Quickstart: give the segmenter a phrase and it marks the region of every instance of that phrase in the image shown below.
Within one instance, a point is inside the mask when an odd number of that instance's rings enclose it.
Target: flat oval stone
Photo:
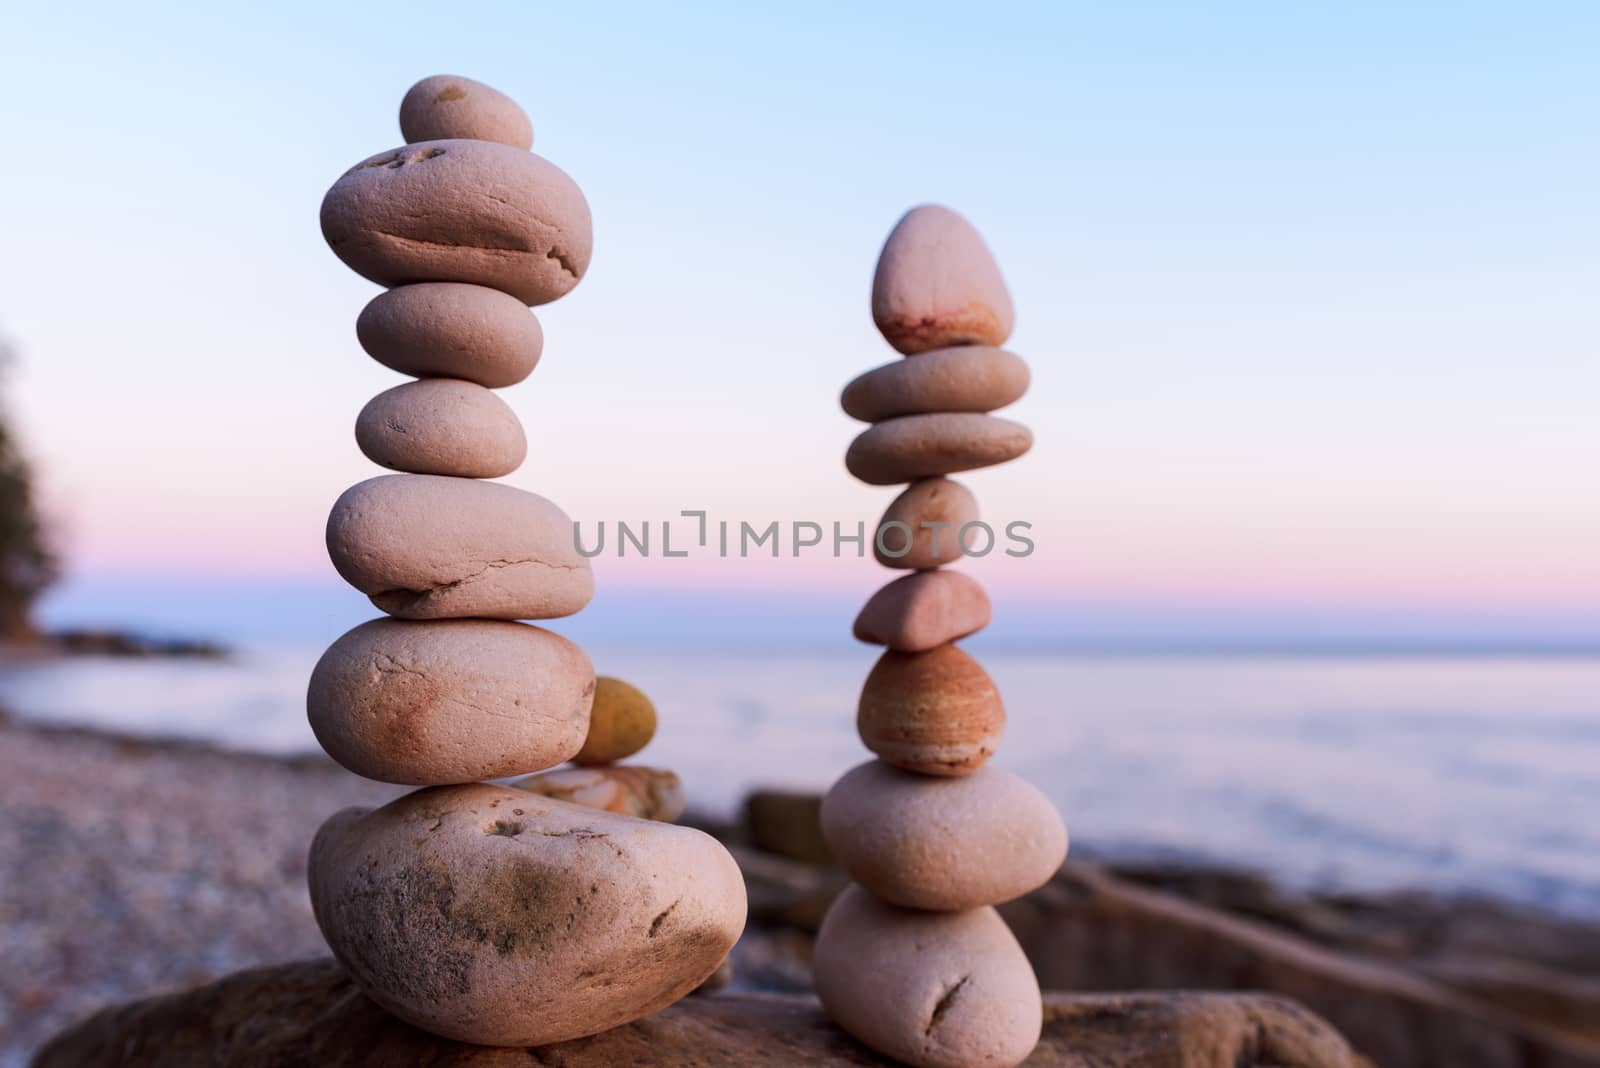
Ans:
[[[988,766],[962,778],[934,778],[903,771],[873,760],[846,773],[825,795],[821,811],[822,828],[831,850],[848,873],[880,899],[909,908],[950,911],[1008,902],[1043,885],[1060,868],[1068,849],[1067,833],[1059,813],[1035,787],[1014,774]]]
[[[364,307],[355,324],[359,343],[375,360],[401,373],[421,377],[443,377],[465,379],[490,388],[506,387],[525,380],[539,362],[543,344],[542,328],[533,313],[516,297],[484,286],[445,282],[428,282],[396,287],[378,295]]]
[[[654,705],[641,690],[622,680],[602,675],[598,680],[590,719],[589,732],[583,747],[572,761],[580,766],[608,764],[635,754],[647,745],[655,733],[657,721]]]
[[[611,765],[603,767],[575,767],[550,770],[513,782],[513,787],[556,799],[636,818],[672,822],[684,814],[686,803],[681,780],[675,772],[638,765]]]
[[[820,1001],[836,1023],[863,1044],[899,1062],[921,1068],[1013,1068],[1026,1059],[1038,1041],[1042,1026],[1042,998],[1031,965],[1008,927],[992,907],[952,913],[928,913],[898,908],[876,900],[860,886],[850,885],[836,899],[819,930],[813,955],[815,984]]]
[[[553,163],[519,148],[485,141],[455,139],[420,142],[374,155],[348,171],[327,191],[320,210],[324,238],[343,262],[364,277],[385,286],[434,281],[472,283],[505,291],[528,305],[546,304],[570,291],[585,274],[591,254],[592,234],[589,207],[577,185]]]
[[[1001,346],[1011,334],[1014,320],[1013,303],[998,267],[981,236],[965,218],[947,207],[929,204],[913,208],[902,217],[888,237],[878,259],[872,290],[872,315],[882,335],[898,352],[913,354],[959,345]]]
[[[589,563],[575,548],[572,522],[556,505],[542,497],[502,484],[431,475],[383,475],[352,486],[334,503],[325,534],[330,557],[338,573],[388,614],[405,619],[483,618],[512,620],[560,618],[580,611],[593,596],[593,578]]]
[[[992,616],[991,601],[981,585],[965,573],[939,569],[908,575],[891,582],[874,593],[861,610],[854,623],[853,632],[857,640],[905,652],[925,651],[972,634],[987,626]]]
[[[863,743],[883,761],[901,769],[934,776],[967,776],[985,764],[997,749],[1005,727],[1005,709],[997,686],[978,662],[958,647],[948,644],[922,653],[884,652],[867,677],[858,703],[857,728]]]
[[[402,384],[373,397],[357,416],[355,438],[363,453],[374,462],[399,471],[470,478],[494,478],[513,473],[526,457],[527,443],[522,426],[511,408],[489,389],[465,380],[437,378]]]
[[[860,375],[846,386],[840,399],[844,411],[853,418],[869,423],[904,415],[937,412],[989,412],[1013,403],[1024,395],[1030,383],[1030,372],[1024,360],[1007,350],[982,346],[969,346],[926,351],[913,360],[901,359]]]
[[[1021,457],[1032,445],[1032,435],[1026,426],[993,416],[973,413],[936,413],[897,417],[869,427],[854,439],[846,452],[846,468],[861,481],[875,485],[888,485],[997,465]]]
[[[616,815],[506,787],[476,784],[419,790],[378,809],[347,808],[326,821],[312,843],[309,861],[310,894],[316,921],[334,954],[365,993],[394,1016],[440,1036],[488,1046],[536,1047],[601,1032],[658,1011],[690,992],[714,973],[744,927],[747,901],[741,872],[727,851],[710,836],[690,828]]]
[[[480,620],[410,622],[381,618],[364,623],[341,636],[323,655],[313,670],[307,696],[308,717],[320,745],[340,764],[359,775],[381,781],[415,785],[463,783],[543,770],[569,759],[583,743],[594,686],[593,666],[580,647],[558,635],[526,624]]]
[[[890,568],[931,569],[962,558],[963,550],[959,533],[965,525],[979,520],[978,500],[966,486],[952,480],[936,478],[916,481],[891,502],[881,519],[874,538],[874,554],[879,563]]]
[[[449,75],[435,75],[419,81],[405,95],[400,106],[399,119],[402,135],[408,143],[446,139],[474,139],[501,143],[525,150],[532,147],[534,132],[528,116],[514,100],[497,90],[473,79]]]

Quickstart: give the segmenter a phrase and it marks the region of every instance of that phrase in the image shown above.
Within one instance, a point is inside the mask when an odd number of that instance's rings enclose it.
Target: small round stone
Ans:
[[[1042,998],[1032,967],[1007,925],[992,907],[952,913],[918,912],[884,904],[858,885],[850,885],[836,899],[819,930],[812,959],[816,988],[823,1006],[838,1025],[864,1045],[915,1068],[1014,1068],[1026,1059],[1038,1041],[1042,1027]]]
[[[688,994],[714,973],[742,932],[746,914],[745,886],[739,868],[719,842],[698,830],[617,815],[493,784],[474,784],[417,791],[377,809],[350,808],[333,815],[317,833],[309,857],[309,889],[314,916],[336,958],[366,995],[401,1020],[445,1038],[486,1046],[535,1047],[594,1034],[652,1014]]]
[[[409,376],[461,378],[489,388],[507,387],[525,380],[538,363],[543,347],[543,331],[536,317],[519,299],[495,289],[462,283],[428,282],[400,286],[380,294],[366,305],[356,322],[359,343],[377,362]]]
[[[619,765],[601,767],[557,768],[511,783],[513,787],[548,797],[636,818],[672,822],[683,814],[686,804],[681,781],[676,772],[637,765]]]
[[[845,386],[840,402],[846,414],[864,422],[877,422],[897,416],[937,412],[989,412],[1013,403],[1023,396],[1030,382],[1030,372],[1024,360],[1007,350],[981,346],[969,346],[935,350],[919,354],[916,359],[900,359],[863,374]]]
[[[883,901],[909,908],[952,911],[1007,902],[1035,890],[1055,875],[1069,849],[1066,828],[1054,807],[1036,788],[1016,775],[990,766],[961,778],[933,778],[897,769],[873,760],[846,773],[826,794],[821,811],[822,829],[832,851],[849,875]]]
[[[510,620],[558,618],[574,614],[588,604],[595,588],[589,562],[575,549],[573,522],[550,500],[503,484],[432,475],[383,475],[352,486],[334,503],[325,535],[330,558],[339,574],[388,614],[405,619],[485,618]]]
[[[978,501],[967,487],[953,480],[934,478],[915,482],[892,501],[880,521],[874,540],[874,554],[879,563],[887,567],[905,569],[932,569],[962,558],[963,548],[959,534],[965,525],[979,520]]]
[[[357,626],[334,642],[313,668],[307,696],[308,718],[321,747],[345,768],[371,779],[413,785],[453,784],[527,773],[555,766],[577,752],[584,738],[595,683],[592,664],[579,646],[549,631],[518,623],[475,620],[420,622],[378,619]]]
[[[925,775],[954,777],[972,774],[989,760],[999,746],[1005,725],[1004,703],[992,679],[977,661],[955,645],[943,645],[923,653],[884,652],[867,677],[858,704],[857,726],[862,742],[886,764]]]
[[[592,225],[588,204],[575,182],[548,160],[514,147],[485,141],[453,139],[421,142],[380,153],[356,165],[333,184],[321,204],[321,227],[329,246],[349,268],[383,286],[425,282],[461,282],[497,288],[532,306],[555,300],[575,287],[587,269],[592,247]]]
[[[400,106],[399,119],[402,135],[408,143],[446,139],[474,139],[501,143],[525,150],[531,149],[534,134],[530,120],[522,108],[508,96],[480,82],[459,76],[435,75],[419,81],[405,95]]]
[[[657,720],[654,705],[644,693],[627,682],[613,677],[602,676],[598,678],[588,735],[582,748],[572,761],[580,766],[603,765],[627,758],[643,749],[651,740],[656,730]]]
[[[377,464],[399,471],[470,478],[497,478],[514,472],[526,456],[527,446],[524,430],[512,409],[489,389],[465,380],[437,378],[407,383],[379,394],[366,405],[356,419],[355,438],[363,453]]]
[[[846,453],[846,468],[857,478],[871,485],[890,485],[997,465],[1021,457],[1032,445],[1032,433],[1023,425],[993,416],[973,413],[936,413],[898,417],[873,425],[854,438]]]
[[[940,205],[922,205],[907,212],[892,230],[880,254],[873,283],[872,318],[887,341],[899,352],[913,354],[959,345],[1001,346],[1010,335],[1015,317],[1011,298],[995,260],[978,232],[960,214]]]
[[[981,585],[965,573],[947,570],[917,572],[897,579],[876,591],[863,607],[855,620],[853,632],[857,640],[904,652],[922,652],[967,636],[987,626],[992,616],[991,601]]]

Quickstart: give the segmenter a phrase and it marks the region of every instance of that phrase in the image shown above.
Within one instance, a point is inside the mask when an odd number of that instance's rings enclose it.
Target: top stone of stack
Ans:
[[[401,103],[399,120],[402,134],[407,143],[448,139],[469,139],[495,142],[526,150],[531,149],[534,135],[529,117],[514,100],[490,86],[465,77],[446,75],[435,75],[420,81],[407,92]]]
[[[1015,317],[1011,298],[998,266],[979,233],[963,216],[944,206],[927,204],[913,208],[901,218],[885,242],[874,277],[871,302],[873,318],[882,335],[898,352],[909,355],[955,346],[978,345],[999,347],[1011,334]]]

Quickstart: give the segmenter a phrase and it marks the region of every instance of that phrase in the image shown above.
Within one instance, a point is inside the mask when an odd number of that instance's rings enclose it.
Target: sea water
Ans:
[[[1176,857],[1251,867],[1298,885],[1370,890],[1410,887],[1481,891],[1575,915],[1600,916],[1600,659],[1575,657],[1029,655],[984,651],[978,653],[1004,693],[1010,722],[996,763],[1030,778],[1062,808],[1075,842],[1120,855]],[[874,652],[647,651],[590,646],[601,672],[627,677],[656,699],[662,729],[640,760],[679,771],[695,807],[727,815],[758,785],[821,789],[866,755],[854,733],[854,703]],[[318,648],[258,645],[224,662],[75,659],[8,667],[0,672],[0,704],[20,717],[150,735],[198,738],[241,749],[279,753],[316,751],[303,711],[305,685]]]

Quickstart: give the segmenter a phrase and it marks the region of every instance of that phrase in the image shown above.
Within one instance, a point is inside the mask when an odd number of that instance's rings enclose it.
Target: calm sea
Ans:
[[[1600,915],[1600,658],[1067,656],[980,653],[1008,701],[1009,727],[998,763],[1029,777],[1062,807],[1075,840],[1109,852],[1194,858],[1255,867],[1297,884],[1362,889],[1413,887],[1480,890],[1573,914]],[[864,756],[853,730],[854,700],[873,653],[647,652],[589,647],[602,672],[632,679],[657,700],[663,728],[643,758],[680,772],[697,807],[730,813],[746,790],[761,784],[821,788]],[[304,715],[304,686],[318,649],[258,646],[225,663],[80,660],[9,668],[0,674],[0,704],[25,717],[147,734],[201,738],[244,749],[289,753],[315,749]]]

